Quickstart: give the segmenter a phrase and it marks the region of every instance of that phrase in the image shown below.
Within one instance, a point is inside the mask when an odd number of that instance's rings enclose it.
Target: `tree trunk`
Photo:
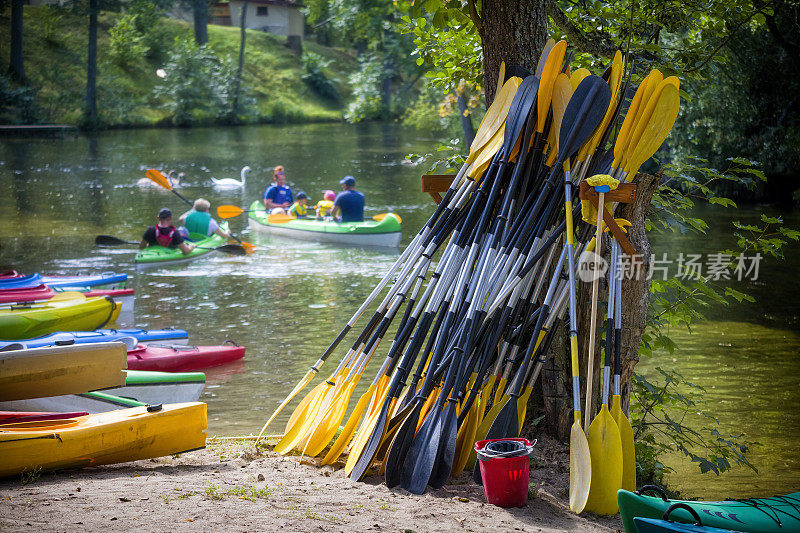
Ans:
[[[481,5],[478,27],[483,46],[484,84],[487,107],[493,101],[500,64],[504,60],[506,65],[517,64],[531,69],[535,68],[547,38],[547,18],[544,0],[484,0]]]
[[[23,41],[23,0],[12,0],[11,5],[11,12],[10,57],[8,73],[13,80],[21,84],[25,84],[26,80],[24,68]]]
[[[249,1],[245,0],[242,7],[240,17],[240,44],[237,73],[234,84],[234,92],[232,102],[230,118],[232,122],[238,121],[239,105],[239,99],[241,83],[245,54],[246,34],[246,30],[245,26],[246,22],[246,14]]]
[[[651,286],[649,259],[652,252],[645,230],[645,221],[652,197],[660,181],[660,172],[656,175],[639,174],[634,181],[637,185],[636,200],[631,204],[622,204],[614,215],[628,220],[634,225],[628,229],[628,236],[631,243],[644,260],[635,279],[623,279],[622,300],[621,387],[623,409],[627,411],[630,399],[630,383],[634,367],[638,361],[638,351],[645,328]],[[569,343],[566,330],[562,325],[555,333],[555,337],[542,372],[542,398],[533,395],[528,408],[526,423],[545,412],[546,431],[562,439],[568,438],[571,425],[573,409]],[[581,389],[582,407],[585,406],[585,399],[588,353],[588,334],[590,322],[591,283],[578,283],[577,305],[579,310],[577,319],[579,335],[579,369],[581,377]],[[600,354],[604,348],[600,341],[605,321],[604,306],[600,305],[598,311],[594,366],[592,419],[599,406],[601,389]],[[600,295],[604,303],[608,285],[606,278],[601,278]],[[605,260],[609,260],[610,243],[607,236],[603,247]]]
[[[99,0],[90,0],[89,5],[89,22],[88,45],[87,75],[85,120],[86,124],[89,128],[93,128],[97,126],[98,119],[97,108],[97,89],[96,85],[97,71],[97,40]]]
[[[473,124],[469,114],[467,112],[467,105],[463,93],[459,93],[457,97],[457,101],[459,109],[462,129],[464,134],[465,147],[469,149],[475,137],[475,132]]]
[[[208,4],[206,0],[193,0],[192,6],[193,10],[193,21],[194,35],[196,43],[201,46],[208,43],[207,19],[208,17]]]

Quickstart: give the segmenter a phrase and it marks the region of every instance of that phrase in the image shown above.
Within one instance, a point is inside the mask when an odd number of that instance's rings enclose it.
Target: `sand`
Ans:
[[[553,441],[538,444],[533,460],[528,505],[522,508],[504,509],[485,503],[482,488],[472,483],[466,473],[441,489],[417,496],[400,489],[388,489],[377,476],[356,483],[345,477],[341,467],[332,468],[298,463],[297,457],[284,457],[266,449],[256,454],[251,442],[226,440],[212,443],[204,450],[163,458],[0,481],[0,531],[219,531],[352,532],[356,531],[429,532],[457,531],[610,532],[622,529],[618,517],[577,516],[570,512],[566,501],[568,482],[568,453],[563,445]]]

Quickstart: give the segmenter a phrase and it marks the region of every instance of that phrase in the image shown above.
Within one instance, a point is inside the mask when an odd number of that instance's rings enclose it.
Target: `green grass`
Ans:
[[[303,41],[304,50],[315,52],[332,61],[330,71],[341,96],[339,103],[324,99],[313,93],[301,79],[303,69],[300,57],[284,46],[285,38],[248,29],[243,84],[257,101],[254,122],[312,122],[341,120],[343,104],[349,98],[349,88],[346,83],[349,73],[357,67],[355,57],[342,50],[324,47],[309,41]],[[24,11],[24,49],[26,74],[31,85],[38,90],[37,100],[43,112],[42,122],[79,123],[82,116],[85,93],[88,18],[45,6],[25,6]],[[99,18],[98,45],[98,71],[99,111],[101,119],[110,126],[146,126],[169,122],[168,113],[153,95],[153,87],[159,82],[155,72],[166,60],[169,50],[162,50],[154,57],[144,57],[127,67],[119,66],[109,54],[109,31],[121,14],[102,11]],[[238,58],[240,28],[209,25],[209,45],[219,57]],[[158,30],[164,34],[164,43],[170,43],[178,36],[192,36],[191,24],[170,19],[161,19]],[[5,71],[9,54],[10,13],[7,8],[0,16],[0,67]]]

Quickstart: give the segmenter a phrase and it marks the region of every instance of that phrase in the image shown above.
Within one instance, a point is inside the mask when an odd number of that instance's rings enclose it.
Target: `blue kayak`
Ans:
[[[32,288],[37,287],[43,284],[42,277],[38,274],[30,274],[32,275],[10,278],[0,278],[0,290],[12,290]]]
[[[72,341],[77,344],[101,342],[110,342],[117,341],[125,337],[134,337],[140,342],[147,342],[168,340],[176,344],[188,341],[188,335],[186,330],[168,328],[168,329],[145,330],[139,329],[104,329],[92,331],[59,332],[37,338],[14,341],[0,341],[0,349],[12,344],[22,344],[27,348],[34,348],[54,345],[56,342],[68,344]]]
[[[127,274],[120,274],[113,272],[106,272],[96,275],[66,276],[40,276],[43,283],[53,288],[88,287],[111,286],[115,288],[123,288],[127,280]]]
[[[634,522],[637,529],[637,533],[736,533],[731,530],[695,524],[689,524],[664,520],[648,518],[635,517]]]

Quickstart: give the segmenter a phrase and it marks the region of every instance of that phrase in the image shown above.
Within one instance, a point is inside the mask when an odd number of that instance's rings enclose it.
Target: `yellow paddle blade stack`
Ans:
[[[630,491],[635,491],[637,487],[636,482],[636,465],[634,439],[633,429],[628,419],[622,410],[621,405],[621,397],[615,394],[612,399],[612,405],[610,413],[617,425],[619,430],[622,450],[622,477],[621,488]]]
[[[607,405],[603,404],[598,414],[590,425],[588,435],[588,443],[591,462],[591,480],[586,509],[601,515],[612,515],[618,512],[617,500],[616,496],[617,492],[622,486],[623,465],[622,446],[620,431],[609,411]]]

